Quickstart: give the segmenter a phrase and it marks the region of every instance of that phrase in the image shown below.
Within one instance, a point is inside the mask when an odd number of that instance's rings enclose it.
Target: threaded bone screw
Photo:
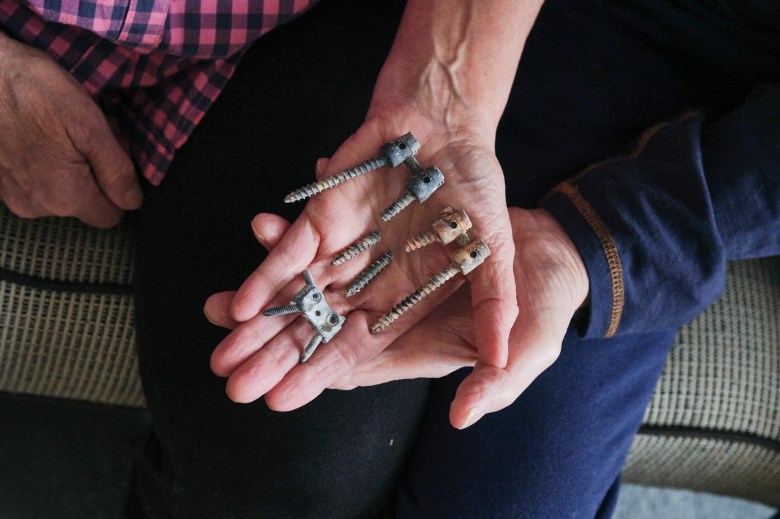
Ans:
[[[363,237],[338,253],[331,262],[331,265],[335,266],[350,260],[354,257],[370,248],[381,240],[381,233],[378,231],[374,231]]]
[[[460,271],[455,265],[451,265],[444,270],[436,275],[419,288],[396,305],[386,314],[379,318],[377,322],[370,329],[371,333],[378,333],[384,329],[408,311],[421,300],[446,282]]]
[[[300,363],[306,362],[311,356],[320,344],[323,339],[322,335],[315,334],[305,348],[302,354],[300,359]]]
[[[308,198],[347,181],[385,166],[394,168],[403,163],[419,151],[420,145],[412,133],[408,133],[403,136],[382,146],[378,156],[367,160],[351,168],[339,173],[300,188],[287,195],[284,199],[285,203],[291,203]]]
[[[473,226],[467,214],[462,209],[455,210],[450,207],[446,207],[441,213],[441,218],[435,221],[432,225],[432,231],[420,235],[406,242],[405,249],[408,253],[435,242],[439,242],[446,245],[455,240],[461,248],[471,242],[466,233]]]
[[[294,313],[300,313],[301,311],[299,307],[295,304],[292,304],[284,306],[276,307],[265,310],[263,313],[266,316],[276,316],[289,314]]]
[[[405,247],[406,252],[410,252],[419,249],[435,242],[439,241],[437,237],[434,232],[429,232],[418,235],[417,237],[411,239],[406,242]]]
[[[421,300],[446,282],[459,272],[467,274],[483,263],[492,252],[483,240],[476,240],[454,252],[450,265],[396,305],[386,314],[379,318],[370,330],[372,334],[383,330],[409,310]]]
[[[382,221],[387,221],[395,216],[415,199],[422,203],[426,200],[440,187],[444,184],[445,179],[443,173],[435,166],[431,166],[424,170],[419,171],[413,174],[406,184],[407,192],[398,199],[390,206],[381,213]]]
[[[375,157],[364,162],[354,167],[298,189],[287,195],[284,199],[284,203],[291,203],[305,199],[320,193],[337,185],[389,164],[383,157]]]
[[[387,250],[384,254],[365,269],[356,277],[346,290],[345,295],[350,297],[358,293],[364,288],[392,262],[393,255],[391,250]]]
[[[415,197],[412,193],[408,192],[402,196],[395,201],[387,208],[381,213],[381,217],[383,221],[387,222],[398,214],[415,200]]]

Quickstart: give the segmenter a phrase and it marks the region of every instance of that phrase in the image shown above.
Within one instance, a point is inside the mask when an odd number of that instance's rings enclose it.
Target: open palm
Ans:
[[[587,275],[574,245],[557,222],[544,210],[529,211],[512,208],[510,212],[515,243],[514,274],[518,282],[517,302],[521,312],[510,333],[508,364],[503,368],[484,364],[479,358],[470,295],[466,286],[462,286],[444,303],[433,310],[418,324],[399,337],[388,347],[373,357],[360,362],[328,387],[342,389],[378,384],[399,379],[441,377],[465,366],[475,366],[474,375],[463,382],[454,398],[450,414],[452,425],[461,428],[472,424],[487,413],[497,411],[512,403],[534,380],[557,359],[563,338],[574,312],[581,306],[588,293]],[[255,226],[265,246],[272,249],[289,225],[278,217],[265,215],[257,218]],[[207,313],[216,324],[231,328],[238,326],[229,316],[228,308],[234,296],[232,291],[212,296],[207,306]],[[238,371],[229,376],[231,381],[245,377]],[[275,395],[271,392],[271,403],[275,403]]]
[[[503,175],[493,152],[489,135],[470,127],[448,128],[429,120],[413,110],[383,109],[374,105],[367,121],[330,159],[317,165],[320,179],[375,156],[381,145],[411,130],[423,145],[417,157],[423,166],[435,165],[444,172],[447,183],[424,204],[415,202],[389,222],[382,222],[379,213],[405,191],[406,171],[381,169],[325,192],[309,200],[303,213],[289,228],[268,257],[231,298],[230,318],[240,325],[215,349],[211,366],[218,375],[229,376],[228,393],[236,401],[251,401],[267,393],[269,404],[278,409],[293,409],[308,402],[323,390],[351,372],[354,366],[373,357],[459,287],[462,277],[452,281],[417,306],[387,330],[373,336],[368,329],[375,319],[448,264],[454,247],[446,248],[439,244],[408,254],[403,252],[404,241],[428,229],[446,205],[465,209],[475,225],[470,235],[486,240],[492,251],[490,259],[470,275],[476,344],[482,364],[501,367],[506,363],[508,334],[517,314],[512,261],[514,250],[504,193]],[[308,268],[329,304],[348,319],[341,332],[306,364],[298,365],[301,347],[307,343],[313,331],[304,320],[291,317],[264,317],[260,312],[266,307],[286,304],[302,285],[300,273]],[[372,259],[389,247],[397,260],[368,287],[352,298],[344,297],[344,288]],[[329,263],[335,254],[358,238],[378,228],[384,238],[376,248],[336,268]]]

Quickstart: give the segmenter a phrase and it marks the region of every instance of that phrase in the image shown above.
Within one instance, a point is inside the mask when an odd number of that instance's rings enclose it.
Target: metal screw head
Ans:
[[[475,240],[464,247],[456,251],[453,256],[453,263],[463,274],[467,274],[483,263],[486,258],[490,256],[491,252],[489,248],[485,242],[481,240]]]
[[[420,144],[411,132],[393,141],[388,142],[381,147],[380,154],[387,162],[390,167],[394,168],[403,163],[406,158],[416,155],[420,148]]]
[[[419,173],[412,176],[409,180],[406,185],[407,190],[420,202],[427,200],[440,186],[444,184],[444,175],[436,166],[432,166]]]
[[[441,243],[446,245],[453,241],[460,235],[466,232],[472,227],[472,223],[465,211],[459,209],[455,210],[449,207],[442,211],[442,218],[434,222],[432,226],[434,232]]]

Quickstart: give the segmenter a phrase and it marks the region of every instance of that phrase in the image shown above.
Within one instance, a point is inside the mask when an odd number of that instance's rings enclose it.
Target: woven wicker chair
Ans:
[[[729,264],[728,287],[721,300],[681,331],[624,469],[626,481],[642,484],[685,488],[736,496],[780,507],[780,257],[735,263]],[[0,391],[63,398],[132,407],[144,407],[134,349],[132,286],[133,271],[127,231],[124,225],[109,231],[94,230],[69,219],[20,220],[0,205]]]

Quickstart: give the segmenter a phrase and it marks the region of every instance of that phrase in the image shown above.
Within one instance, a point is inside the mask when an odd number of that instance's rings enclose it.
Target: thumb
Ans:
[[[532,382],[556,361],[561,351],[561,346],[570,318],[566,311],[550,310],[525,319],[521,316],[513,327],[510,337],[510,349],[508,363],[505,369],[478,363],[472,373],[466,377],[459,387],[450,409],[450,421],[454,427],[461,429],[472,425],[486,414],[500,410],[510,405],[529,387]]]
[[[118,207],[125,210],[132,210],[140,207],[143,197],[140,184],[132,161],[116,139],[104,115],[90,99],[78,104],[78,109],[83,110],[80,118],[71,117],[68,126],[68,132],[76,149],[81,152],[89,163],[97,184],[109,200]]]

